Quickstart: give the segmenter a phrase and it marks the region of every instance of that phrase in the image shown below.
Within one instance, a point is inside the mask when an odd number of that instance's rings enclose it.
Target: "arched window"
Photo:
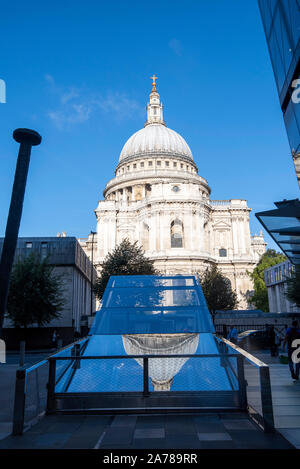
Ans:
[[[227,250],[223,248],[221,249],[219,249],[219,256],[222,257],[227,257]]]
[[[151,186],[150,184],[146,184],[145,189],[145,196],[147,197],[151,195]]]
[[[171,248],[182,248],[183,246],[183,226],[182,222],[178,219],[175,219],[171,224]]]
[[[126,197],[128,202],[132,200],[132,187],[128,187],[126,191]]]

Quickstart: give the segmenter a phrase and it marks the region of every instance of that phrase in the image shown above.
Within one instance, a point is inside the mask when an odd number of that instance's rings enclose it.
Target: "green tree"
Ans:
[[[295,271],[291,277],[292,278],[287,278],[287,285],[286,296],[288,300],[296,304],[300,309],[300,266],[298,265],[297,264]]]
[[[271,249],[268,249],[262,256],[259,262],[252,272],[248,272],[249,275],[253,282],[254,286],[254,293],[249,297],[248,302],[249,305],[253,304],[256,308],[260,309],[265,312],[269,312],[269,307],[267,289],[264,279],[264,271],[268,268],[285,261],[286,257],[282,254]]]
[[[206,301],[209,309],[212,315],[213,321],[215,316],[216,310],[229,310],[234,309],[237,305],[237,295],[232,289],[230,280],[222,274],[222,272],[218,269],[216,265],[212,265],[212,266],[206,269],[203,274],[199,276],[199,278]]]
[[[105,289],[110,276],[113,275],[155,275],[157,272],[154,267],[153,262],[144,255],[144,251],[137,244],[137,242],[131,244],[128,239],[124,239],[112,252],[107,255],[102,265],[102,270],[100,276],[95,283],[94,288],[94,292],[98,299],[102,298]]]
[[[54,274],[53,271],[54,267],[49,265],[47,259],[41,260],[40,256],[36,253],[32,253],[24,258],[19,258],[13,266],[11,275],[7,309],[9,317],[15,326],[24,328],[24,337],[26,334],[26,329],[29,325],[36,324],[43,326],[49,323],[54,319],[60,317],[60,312],[64,304],[61,277]]]

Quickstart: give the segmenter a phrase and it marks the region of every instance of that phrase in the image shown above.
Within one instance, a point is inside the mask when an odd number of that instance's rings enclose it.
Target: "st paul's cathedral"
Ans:
[[[231,282],[233,290],[237,291],[240,309],[247,308],[245,294],[253,289],[248,273],[252,271],[265,251],[266,245],[263,234],[250,236],[249,214],[251,210],[244,199],[210,200],[211,189],[205,178],[199,175],[191,150],[183,137],[173,130],[167,127],[163,117],[163,106],[156,88],[156,77],[153,76],[152,90],[147,107],[147,119],[143,128],[132,135],[123,146],[115,172],[115,177],[107,183],[103,193],[104,200],[100,200],[95,211],[97,222],[97,235],[79,240],[86,253],[93,261],[99,272],[104,259],[124,238],[128,238],[131,242],[138,241],[148,257],[154,260],[155,268],[163,274],[189,274],[202,273],[210,264],[215,264]]]

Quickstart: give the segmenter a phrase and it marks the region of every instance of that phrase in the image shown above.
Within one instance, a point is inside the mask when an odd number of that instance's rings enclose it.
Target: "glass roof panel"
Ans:
[[[288,251],[299,251],[300,253],[300,244],[294,244],[278,242],[278,243],[283,250]]]
[[[91,335],[98,334],[180,333],[187,332],[193,333],[208,332],[214,332],[214,328],[199,281],[196,277],[189,276],[160,277],[156,276],[111,276],[103,296],[102,307],[97,314],[90,332]]]
[[[179,286],[195,286],[195,280],[194,276],[167,276],[159,277],[161,276],[141,275],[132,275],[130,276],[114,276],[112,282],[112,288],[119,288],[123,287],[128,288],[135,287],[142,288],[146,287]]]
[[[265,224],[269,231],[287,228],[293,229],[298,226],[299,227],[300,227],[300,223],[298,219],[295,217],[287,217],[273,216],[269,216],[265,215],[267,216],[260,216],[261,221]]]
[[[278,209],[257,213],[256,216],[274,240],[283,251],[292,263],[299,264],[299,256],[298,254],[300,242],[300,203],[296,198],[295,200],[285,201],[274,203]]]

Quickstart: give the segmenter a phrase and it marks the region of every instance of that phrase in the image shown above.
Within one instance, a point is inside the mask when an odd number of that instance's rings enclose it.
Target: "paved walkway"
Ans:
[[[12,412],[15,382],[16,360],[11,356],[10,364],[0,365],[0,448],[92,448],[96,447],[105,448],[116,447],[127,448],[255,448],[292,447],[280,434],[267,435],[262,432],[243,414],[202,415],[196,416],[187,415],[135,416],[47,416],[20,437],[10,437],[12,425]],[[278,358],[271,358],[268,352],[254,354],[270,366],[275,425],[278,430],[291,444],[300,449],[300,384],[294,384],[291,379],[288,366],[279,364]],[[257,369],[249,365],[246,369],[246,377],[248,381],[248,400],[256,409],[260,407],[259,383]],[[36,355],[25,361],[31,364],[41,358]]]
[[[277,430],[295,446],[300,450],[300,383],[294,384],[291,378],[288,365],[280,364],[278,358],[270,357],[269,352],[252,353],[258,358],[270,366],[270,373],[274,416],[275,426]],[[258,382],[258,372],[251,366],[246,368],[246,378],[248,382],[248,400],[255,408],[259,408],[260,404],[260,398]]]
[[[23,435],[19,437],[10,436],[0,442],[0,449],[44,449],[48,448],[55,449],[112,449],[116,448],[129,449],[175,449],[179,448],[184,449],[291,449],[295,448],[279,433],[271,434],[265,434],[247,418],[246,414],[239,413],[237,414],[203,415],[182,415],[130,416],[126,415],[112,416],[95,416],[65,415],[47,416]]]

